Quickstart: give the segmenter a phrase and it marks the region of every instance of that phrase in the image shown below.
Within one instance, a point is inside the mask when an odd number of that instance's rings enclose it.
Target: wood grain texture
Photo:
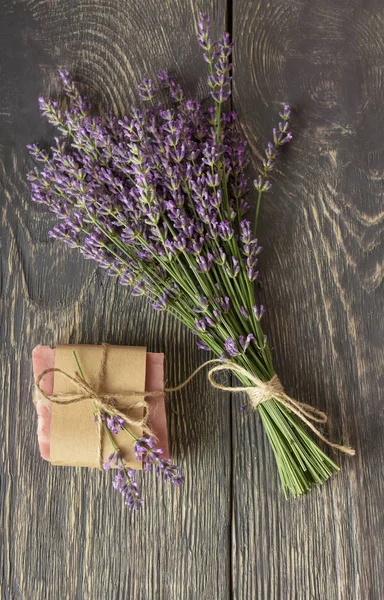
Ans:
[[[68,66],[91,98],[121,114],[131,105],[139,79],[169,66],[188,89],[201,97],[207,94],[204,59],[195,60],[198,50],[194,29],[199,8],[195,3],[175,2],[149,2],[90,0],[4,2],[1,29],[4,43],[1,58],[1,139],[2,205],[1,388],[4,392],[1,404],[1,481],[0,502],[1,522],[0,595],[2,599],[45,600],[195,599],[227,598],[230,592],[230,520],[231,514],[230,403],[211,391],[203,378],[193,383],[187,393],[170,397],[168,412],[172,450],[186,477],[186,484],[179,492],[151,478],[140,477],[146,506],[138,513],[128,512],[112,488],[110,478],[98,472],[53,467],[39,459],[34,409],[31,402],[31,349],[38,343],[72,342],[87,343],[106,341],[115,344],[147,344],[151,351],[165,351],[167,358],[166,375],[171,386],[201,361],[192,336],[172,320],[161,317],[76,254],[47,240],[51,216],[31,204],[24,174],[31,167],[24,145],[32,140],[50,141],[53,132],[38,114],[37,95],[58,92],[58,65]],[[217,36],[224,26],[225,5],[217,1],[208,4]]]
[[[252,598],[277,599],[377,600],[384,597],[383,510],[383,332],[383,146],[381,134],[384,124],[382,100],[384,90],[382,77],[384,8],[382,2],[310,0],[259,2],[235,0],[232,31],[237,42],[235,57],[234,103],[253,151],[255,168],[282,102],[294,105],[294,142],[280,164],[276,184],[262,207],[259,234],[264,250],[261,266],[263,288],[259,293],[267,307],[266,329],[275,350],[276,368],[289,393],[322,409],[329,415],[329,435],[334,440],[343,440],[356,448],[356,458],[338,458],[343,472],[301,500],[286,502],[279,491],[275,465],[256,416],[241,415],[233,405],[233,597],[240,600]]]
[[[4,0],[0,28],[3,50],[0,56],[0,163],[2,207],[0,293],[1,411],[0,526],[0,596],[6,600],[126,600],[380,600],[384,597],[383,522],[383,411],[382,407],[383,337],[383,178],[383,44],[384,6],[377,0],[311,0],[211,2],[107,0]],[[51,217],[30,203],[25,174],[30,164],[24,148],[29,141],[49,141],[53,132],[38,115],[37,96],[58,92],[57,66],[69,67],[93,101],[122,115],[134,98],[138,81],[168,66],[191,94],[206,98],[205,68],[195,40],[194,29],[199,9],[210,11],[216,35],[223,29],[227,12],[231,12],[235,39],[234,103],[253,153],[254,169],[282,101],[295,105],[295,141],[281,163],[275,187],[264,203],[260,221],[260,239],[263,245],[261,298],[268,309],[265,324],[275,350],[276,368],[289,393],[326,411],[330,418],[329,437],[351,443],[358,451],[355,459],[340,459],[344,471],[329,483],[300,500],[285,502],[280,490],[274,461],[257,417],[239,412],[239,400],[215,394],[201,377],[193,382],[186,393],[171,396],[168,408],[172,449],[186,476],[185,488],[177,492],[147,478],[142,482],[146,505],[138,515],[125,511],[104,474],[50,466],[39,459],[31,394],[31,350],[36,344],[60,342],[142,344],[167,354],[167,379],[172,386],[201,362],[192,336],[171,319],[157,315],[75,253],[46,240]]]

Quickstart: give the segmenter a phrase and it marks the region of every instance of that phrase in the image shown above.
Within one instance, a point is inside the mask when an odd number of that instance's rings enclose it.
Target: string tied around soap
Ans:
[[[147,424],[148,418],[148,406],[143,397],[163,395],[163,392],[150,392],[144,391],[140,392],[130,391],[125,391],[121,393],[108,393],[100,392],[99,389],[104,377],[108,345],[103,343],[103,357],[99,375],[94,386],[90,385],[77,371],[72,375],[59,368],[49,368],[42,371],[36,378],[33,399],[35,404],[39,401],[44,401],[58,405],[65,406],[86,401],[92,401],[97,411],[96,417],[98,426],[98,436],[99,440],[98,449],[98,457],[100,468],[102,468],[103,460],[103,424],[101,418],[102,413],[105,412],[110,416],[121,418],[127,426],[136,427],[140,428],[144,434],[154,437],[153,433],[149,428]],[[41,389],[41,380],[47,373],[60,373],[60,374],[68,380],[72,382],[78,393],[64,393],[48,395]],[[128,407],[124,407],[124,412],[120,410],[118,402],[120,399],[135,398],[142,398]],[[126,411],[138,408],[144,408],[143,416],[139,418],[135,418],[129,415]]]
[[[316,436],[329,446],[351,456],[355,454],[355,450],[347,446],[336,444],[329,441],[313,423],[324,424],[328,421],[325,413],[305,403],[297,401],[286,394],[280,381],[276,374],[268,381],[264,381],[245,368],[231,360],[212,359],[207,361],[200,366],[178,386],[171,388],[166,388],[165,392],[175,392],[181,390],[203,369],[210,365],[215,365],[210,368],[208,372],[207,377],[211,385],[216,389],[233,393],[246,393],[249,399],[251,407],[256,410],[264,403],[270,400],[274,399],[287,408],[299,418],[301,422],[307,426]],[[228,372],[245,377],[249,381],[251,385],[243,386],[226,386],[218,382],[215,378],[215,373]]]

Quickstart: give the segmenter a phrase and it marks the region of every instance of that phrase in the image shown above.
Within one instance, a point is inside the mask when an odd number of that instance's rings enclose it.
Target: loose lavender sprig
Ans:
[[[159,85],[168,91],[170,101],[164,104],[158,102],[155,82],[147,78],[138,88],[146,107],[135,107],[123,118],[92,116],[89,104],[64,70],[61,75],[69,106],[64,110],[53,100],[40,99],[41,110],[63,135],[47,154],[34,145],[29,148],[42,167],[29,174],[33,200],[46,206],[60,219],[49,235],[79,249],[86,259],[93,259],[112,276],[117,276],[121,284],[132,286],[133,294],[146,297],[155,310],[166,311],[189,327],[196,336],[200,348],[213,351],[217,357],[230,358],[265,382],[275,374],[270,350],[261,323],[265,308],[256,301],[254,283],[259,276],[258,261],[262,249],[255,234],[262,195],[271,188],[269,178],[281,147],[292,139],[289,127],[290,107],[285,105],[266,151],[255,186],[258,193],[254,226],[245,216],[249,208],[246,196],[250,182],[246,172],[249,161],[247,145],[239,130],[236,112],[223,110],[231,92],[231,44],[227,33],[212,43],[209,32],[209,18],[200,14],[198,37],[209,70],[208,81],[214,105],[206,110],[195,100],[188,99],[178,84],[164,71],[158,74]],[[275,398],[259,406],[258,411],[275,455],[284,493],[297,496],[324,481],[339,468],[314,442],[295,415]],[[160,455],[150,455],[146,441],[147,464],[160,465]],[[247,378],[241,378],[243,385],[249,385]]]

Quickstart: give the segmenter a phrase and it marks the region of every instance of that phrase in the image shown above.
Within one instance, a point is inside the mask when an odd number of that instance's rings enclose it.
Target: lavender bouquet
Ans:
[[[48,207],[60,220],[48,235],[80,250],[86,259],[93,259],[124,286],[132,286],[133,294],[146,297],[155,310],[167,312],[181,321],[196,334],[198,347],[213,352],[218,358],[209,373],[211,383],[222,389],[229,389],[215,381],[214,372],[225,369],[235,374],[244,387],[233,389],[247,392],[252,408],[257,409],[275,456],[284,494],[296,497],[328,479],[339,467],[318,446],[307,431],[307,427],[326,441],[312,422],[325,423],[326,415],[288,397],[283,391],[274,369],[270,349],[261,325],[265,308],[256,301],[254,283],[258,276],[258,261],[261,248],[255,236],[262,197],[271,187],[269,180],[281,147],[291,141],[289,105],[282,107],[279,124],[266,148],[255,186],[258,195],[252,224],[245,216],[250,208],[246,198],[249,183],[247,146],[238,129],[236,113],[222,110],[231,93],[231,60],[232,44],[226,32],[216,43],[210,41],[208,17],[200,15],[198,39],[208,66],[208,82],[214,104],[205,111],[197,100],[187,99],[179,85],[165,72],[158,73],[159,91],[149,78],[138,87],[143,107],[133,107],[125,118],[93,116],[89,103],[80,93],[66,71],[60,72],[68,105],[62,109],[55,100],[40,98],[40,109],[62,135],[48,152],[33,145],[29,147],[32,154],[43,165],[29,174],[33,200]],[[351,449],[326,442],[351,455]]]

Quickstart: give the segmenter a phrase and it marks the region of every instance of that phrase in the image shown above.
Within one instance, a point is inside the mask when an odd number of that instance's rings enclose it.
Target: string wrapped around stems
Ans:
[[[203,369],[210,365],[216,365],[209,369],[207,376],[211,385],[216,389],[233,393],[246,393],[253,409],[257,410],[260,405],[272,399],[276,400],[286,407],[292,412],[320,439],[329,446],[342,452],[349,455],[355,455],[355,450],[349,447],[330,442],[319,430],[313,423],[325,424],[328,419],[325,413],[305,403],[297,401],[286,394],[280,381],[276,373],[269,381],[264,381],[233,361],[214,359],[205,362],[194,371],[189,377],[176,387],[170,388],[166,388],[165,392],[173,392],[181,390]],[[213,374],[221,372],[230,372],[234,374],[243,376],[250,381],[252,385],[244,386],[226,386],[217,382]]]

